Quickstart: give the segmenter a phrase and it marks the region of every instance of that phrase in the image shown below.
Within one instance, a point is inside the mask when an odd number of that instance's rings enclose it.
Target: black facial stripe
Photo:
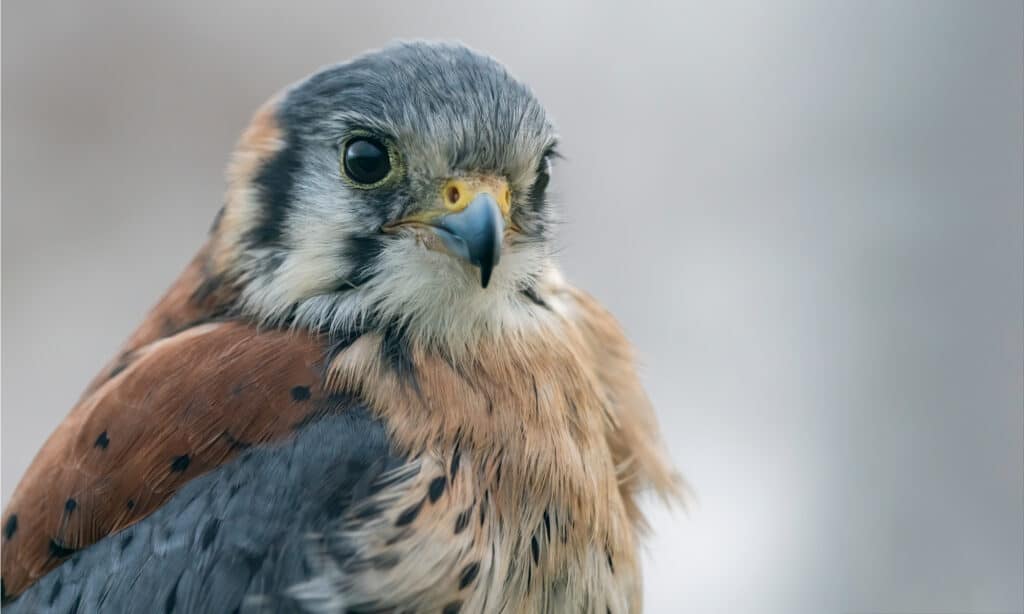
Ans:
[[[539,176],[538,179],[530,189],[528,200],[528,206],[533,213],[539,213],[546,205],[545,193],[548,182],[546,172],[543,176]]]
[[[514,220],[523,228],[525,235],[519,240],[528,241],[546,238],[549,224],[548,212],[550,211],[545,191],[534,187],[529,192],[522,207],[517,210],[513,209]]]
[[[547,148],[543,154],[536,170],[536,177],[529,190],[528,197],[530,210],[536,213],[541,212],[548,204],[545,197],[546,190],[550,181],[550,173],[553,160],[561,157],[552,144]]]
[[[248,238],[251,243],[262,245],[279,242],[281,235],[283,222],[291,205],[292,194],[296,175],[301,171],[301,148],[292,135],[285,135],[286,146],[265,164],[253,181],[258,191],[263,207],[263,214],[259,224],[251,230]]]
[[[372,279],[374,273],[373,269],[377,259],[384,247],[384,243],[381,237],[369,235],[356,235],[343,240],[344,255],[347,261],[351,263],[351,268],[348,277],[340,283],[338,291],[343,291],[352,287],[361,285]]]

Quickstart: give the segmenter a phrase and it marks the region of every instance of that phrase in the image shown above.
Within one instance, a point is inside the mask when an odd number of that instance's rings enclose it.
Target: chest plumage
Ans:
[[[330,365],[329,386],[355,393],[379,411],[397,446],[411,461],[398,471],[404,479],[350,511],[337,530],[359,553],[336,572],[349,600],[362,596],[376,607],[423,605],[426,611],[465,604],[468,611],[635,611],[639,603],[634,527],[620,482],[619,467],[609,442],[618,420],[610,395],[586,361],[592,360],[575,325],[554,309],[567,307],[554,295],[538,327],[517,339],[496,339],[479,345],[471,356],[446,357],[414,346],[392,349],[398,356],[381,351],[385,338],[364,336],[337,355]],[[395,601],[379,602],[383,593]]]

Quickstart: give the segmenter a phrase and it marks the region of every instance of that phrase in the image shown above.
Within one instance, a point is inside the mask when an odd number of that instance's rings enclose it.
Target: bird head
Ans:
[[[353,327],[398,326],[420,337],[466,344],[473,334],[495,333],[522,315],[523,293],[529,293],[548,267],[554,212],[545,195],[557,137],[548,116],[529,89],[493,59],[456,44],[408,43],[395,45],[319,71],[275,97],[258,112],[242,138],[229,166],[227,202],[214,227],[213,270],[239,288],[239,308],[262,321],[338,331]]]

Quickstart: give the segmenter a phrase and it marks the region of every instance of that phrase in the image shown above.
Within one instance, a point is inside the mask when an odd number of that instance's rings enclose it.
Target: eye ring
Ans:
[[[352,135],[342,143],[339,165],[342,176],[352,186],[361,189],[374,189],[389,182],[399,175],[401,164],[395,148],[385,139],[361,131]]]

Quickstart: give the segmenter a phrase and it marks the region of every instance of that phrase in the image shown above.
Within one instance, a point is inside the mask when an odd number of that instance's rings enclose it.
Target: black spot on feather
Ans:
[[[102,431],[95,441],[94,446],[103,449],[107,449],[110,442],[107,431]]]
[[[311,396],[310,390],[308,386],[296,386],[290,389],[291,397],[294,401],[299,402],[308,400]]]
[[[219,531],[221,521],[215,517],[208,522],[201,535],[201,549],[204,550],[208,549],[215,539]]]
[[[454,527],[454,534],[460,534],[468,525],[473,508],[472,504],[469,508],[460,513],[456,519]]]
[[[459,590],[463,589],[474,581],[478,574],[480,566],[479,561],[468,564],[468,565],[464,567],[460,575]]]
[[[452,457],[450,465],[450,475],[453,481],[454,480],[459,468],[461,459],[461,452],[457,441]]]
[[[440,476],[431,480],[428,490],[428,492],[431,503],[434,503],[442,496],[445,489],[447,480],[445,476]]]
[[[3,533],[5,538],[9,540],[13,537],[17,530],[18,526],[18,518],[16,514],[11,514],[8,518],[4,525]]]
[[[534,304],[544,308],[550,310],[549,306],[540,295],[536,287],[532,285],[529,285],[521,290],[521,293]]]
[[[77,501],[73,498],[70,498],[66,500],[64,508],[66,512],[70,513],[76,509],[77,505]]]
[[[61,591],[63,587],[62,579],[58,575],[49,596],[48,603],[51,607],[54,604]]]
[[[425,499],[421,499],[420,501],[403,511],[396,520],[395,526],[398,527],[407,525],[413,522],[418,515],[424,503]]]
[[[535,535],[531,539],[531,553],[534,564],[539,564],[539,543]]]
[[[164,614],[172,614],[175,610],[177,593],[183,573],[176,580],[169,593],[164,605]]]
[[[172,461],[171,466],[171,472],[184,472],[188,467],[190,463],[190,459],[189,455],[185,454],[177,457]]]
[[[462,605],[462,601],[453,601],[444,606],[441,614],[457,614],[460,612]]]
[[[50,539],[48,546],[48,549],[50,556],[58,558],[65,558],[75,553],[79,549],[67,547],[54,539]]]

